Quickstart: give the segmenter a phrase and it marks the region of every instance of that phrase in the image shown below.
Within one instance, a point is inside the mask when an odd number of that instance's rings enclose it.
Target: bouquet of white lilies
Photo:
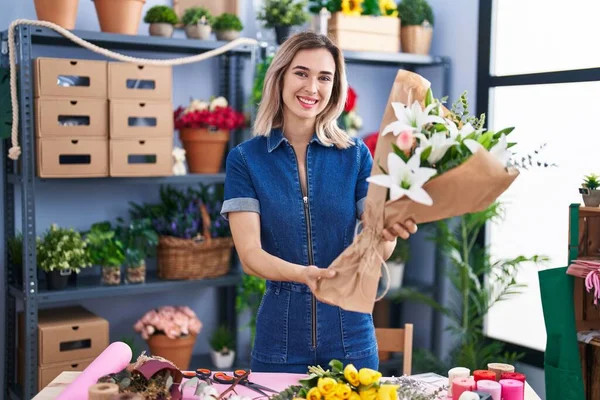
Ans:
[[[383,243],[382,228],[411,219],[417,224],[436,221],[486,209],[509,187],[519,174],[518,170],[509,164],[511,155],[510,148],[516,143],[508,143],[507,138],[514,128],[508,128],[495,132],[483,129],[484,116],[478,119],[468,115],[466,97],[462,95],[458,103],[449,110],[444,106],[444,100],[435,99],[427,81],[415,73],[400,70],[393,85],[383,119],[375,151],[371,176],[366,180],[370,183],[362,221],[363,229],[353,242],[329,267],[337,272],[334,278],[319,281],[315,295],[322,301],[337,305],[346,310],[367,313],[372,312],[381,273]]]

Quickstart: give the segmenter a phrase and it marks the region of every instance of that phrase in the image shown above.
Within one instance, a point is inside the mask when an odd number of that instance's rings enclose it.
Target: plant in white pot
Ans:
[[[243,25],[240,19],[236,14],[228,13],[224,13],[215,18],[213,26],[218,41],[232,41],[240,37],[240,33],[243,29]]]
[[[212,26],[214,22],[214,18],[208,9],[201,7],[192,7],[187,9],[186,9],[182,17],[182,20],[187,38],[205,40],[210,38],[212,31]]]
[[[592,173],[584,177],[584,182],[583,180],[582,186],[579,190],[582,195],[583,200],[585,207],[596,207],[600,206],[600,190],[597,189],[600,187],[600,177],[596,174]]]
[[[394,251],[386,263],[388,267],[390,275],[389,277],[390,283],[390,290],[400,288],[402,285],[404,272],[406,263],[409,257],[410,252],[410,248],[407,240],[398,239],[397,244]]]
[[[232,367],[235,357],[235,341],[233,336],[229,329],[224,326],[219,326],[213,333],[210,339],[210,345],[212,349],[211,358],[214,365],[217,369],[226,369]]]
[[[174,26],[179,23],[179,19],[175,12],[171,7],[163,5],[157,5],[150,8],[146,13],[144,17],[144,22],[149,24],[149,34],[152,36],[172,37],[174,30]]]

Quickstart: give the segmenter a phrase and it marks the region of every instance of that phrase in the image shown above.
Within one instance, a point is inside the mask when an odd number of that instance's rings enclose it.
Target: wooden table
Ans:
[[[259,373],[252,373],[251,379],[252,381],[277,390],[282,390],[291,385],[297,384],[299,379],[305,376],[301,374],[287,374]],[[68,371],[62,373],[40,392],[35,396],[33,400],[49,400],[54,399],[82,372],[76,372]],[[254,398],[261,395],[247,388],[238,386],[236,389],[239,395]],[[527,382],[525,393],[525,400],[541,400],[539,396],[535,393]],[[225,389],[228,385],[217,385],[217,389],[220,391]],[[184,396],[184,399],[197,399],[197,397]]]

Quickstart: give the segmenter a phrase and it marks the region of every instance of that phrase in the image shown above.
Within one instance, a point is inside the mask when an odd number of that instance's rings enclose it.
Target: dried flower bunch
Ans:
[[[157,309],[150,310],[139,320],[134,324],[134,330],[140,334],[145,341],[152,335],[159,334],[163,334],[172,339],[176,339],[183,336],[200,334],[199,333],[203,325],[193,310],[186,306],[177,307],[169,306],[164,306]]]
[[[233,109],[228,103],[227,98],[221,97],[212,98],[209,102],[193,99],[187,107],[179,106],[174,113],[174,127],[179,130],[187,128],[194,129],[225,130],[230,130],[242,127],[245,123],[245,118],[243,114]]]

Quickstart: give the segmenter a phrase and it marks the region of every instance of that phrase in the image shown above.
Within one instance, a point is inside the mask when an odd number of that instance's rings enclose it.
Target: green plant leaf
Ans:
[[[426,107],[432,104],[434,99],[433,96],[433,94],[431,88],[428,88],[425,98],[425,107]]]
[[[329,364],[329,365],[332,369],[333,372],[336,373],[342,372],[344,367],[342,362],[338,360],[331,360]]]
[[[512,127],[507,127],[509,128],[505,128],[495,133],[494,138],[495,139],[499,139],[502,135],[503,134],[507,136],[516,128]]]
[[[8,138],[11,136],[12,120],[12,108],[10,92],[10,71],[6,68],[0,68],[0,139]]]

